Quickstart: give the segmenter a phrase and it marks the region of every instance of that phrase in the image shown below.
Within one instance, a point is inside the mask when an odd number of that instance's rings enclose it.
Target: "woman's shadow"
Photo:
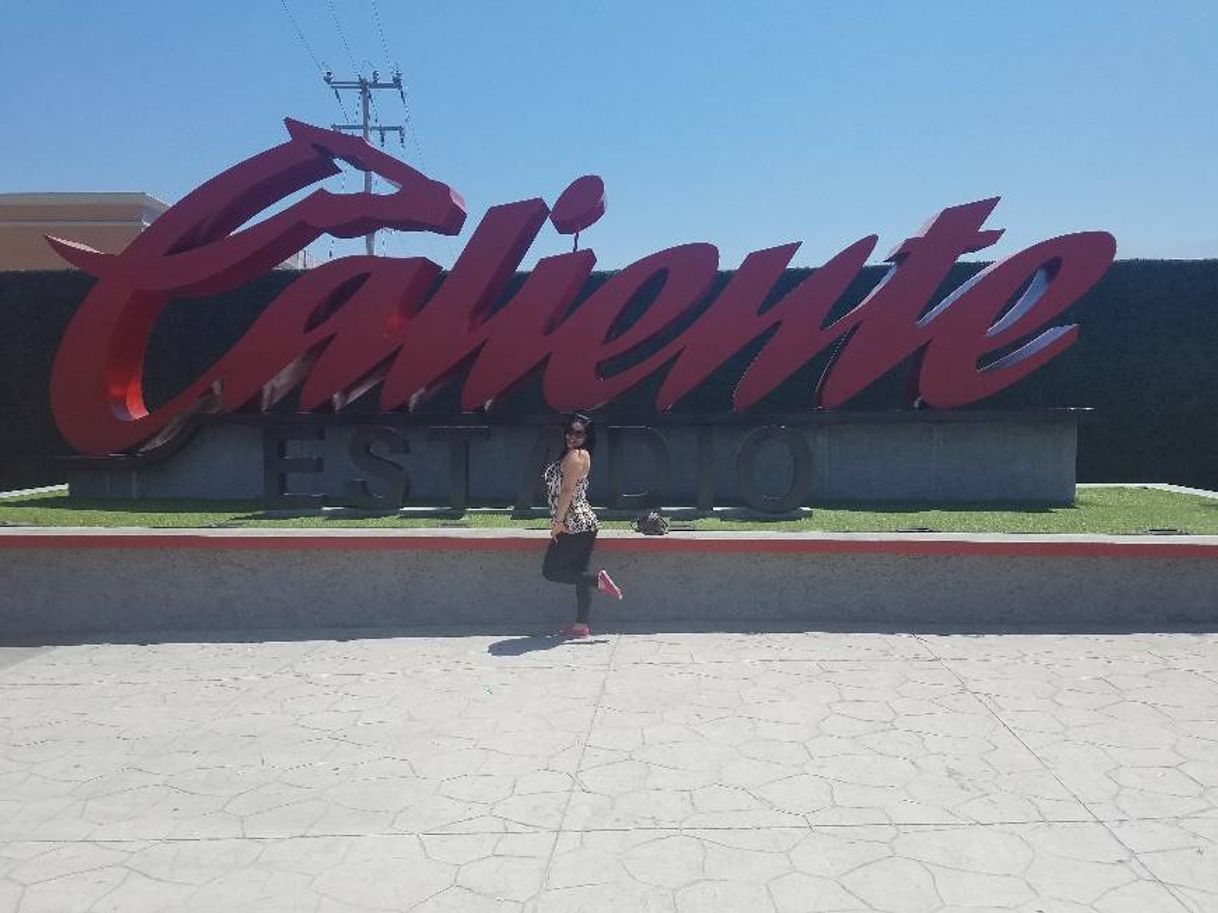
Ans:
[[[608,638],[565,638],[556,634],[534,634],[521,637],[509,638],[492,643],[486,648],[489,654],[497,656],[516,656],[568,646],[577,647],[609,643]]]

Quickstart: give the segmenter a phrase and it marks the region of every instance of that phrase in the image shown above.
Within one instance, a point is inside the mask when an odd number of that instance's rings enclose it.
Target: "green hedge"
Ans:
[[[1218,338],[1218,260],[1200,261],[1122,261],[1114,264],[1102,281],[1061,319],[1081,324],[1080,340],[1073,348],[1020,383],[971,408],[1008,409],[1085,406],[1096,409],[1096,418],[1083,426],[1079,465],[1081,481],[1164,481],[1218,490],[1218,371],[1212,349]],[[52,458],[71,452],[54,427],[47,399],[54,347],[92,280],[76,272],[0,272],[0,361],[5,393],[0,435],[0,490],[61,482],[65,474]],[[235,342],[271,299],[298,275],[277,271],[237,291],[208,300],[171,303],[151,339],[146,374],[148,402],[157,404],[197,376]],[[757,346],[735,358],[679,406],[682,410],[721,412],[728,410],[731,390]],[[758,405],[758,413],[803,411],[828,356],[821,355]],[[905,369],[891,372],[849,404],[851,409],[902,407]],[[511,415],[545,412],[536,375],[496,404],[496,411]],[[660,378],[655,376],[619,400],[605,417],[649,414]],[[883,274],[880,268],[868,268],[838,304],[839,314],[858,302]],[[458,386],[452,386],[427,404],[426,410],[440,414],[456,409]],[[940,291],[945,293],[981,268],[979,264],[960,264]],[[807,270],[789,270],[771,296],[775,299],[807,275]],[[374,393],[350,407],[364,412],[376,408]],[[585,296],[609,275],[599,273],[589,281]],[[644,294],[632,306],[637,314],[649,302]]]

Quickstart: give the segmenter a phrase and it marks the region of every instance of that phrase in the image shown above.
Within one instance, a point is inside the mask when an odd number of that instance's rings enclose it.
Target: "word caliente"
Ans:
[[[607,403],[658,370],[666,370],[655,407],[667,412],[734,354],[767,334],[768,339],[744,372],[733,394],[733,409],[747,410],[812,358],[840,342],[808,405],[837,408],[899,363],[913,357],[910,395],[939,410],[973,403],[1023,378],[1074,343],[1079,327],[1048,325],[1099,280],[1115,256],[1115,240],[1105,231],[1087,231],[1053,237],[987,267],[928,310],[930,299],[960,255],[991,247],[1002,232],[981,227],[999,202],[996,197],[944,209],[886,258],[892,270],[856,307],[826,326],[826,316],[874,251],[878,236],[867,235],[844,248],[773,305],[761,308],[800,245],[790,243],[750,253],[713,301],[706,301],[720,263],[711,243],[682,244],[644,257],[618,272],[574,308],[597,260],[591,249],[542,258],[508,302],[498,306],[508,284],[547,219],[562,234],[574,234],[596,222],[605,211],[604,182],[592,175],[577,179],[550,208],[539,198],[489,208],[448,275],[426,257],[345,256],[305,272],[271,302],[243,337],[208,370],[162,406],[150,410],[143,399],[142,372],[149,335],[160,311],[173,298],[198,298],[230,290],[263,274],[320,236],[355,237],[377,229],[457,235],[467,215],[461,195],[361,140],[288,119],[289,141],[239,163],[185,196],[118,255],[103,254],[68,240],[48,239],[65,258],[97,279],[65,332],[54,363],[51,397],[57,423],[70,444],[87,454],[129,451],[166,440],[194,413],[267,410],[296,388],[302,411],[333,411],[378,387],[382,411],[414,410],[441,387],[460,380],[462,410],[487,409],[511,387],[540,367],[545,401],[556,410],[591,409]],[[269,207],[337,171],[339,160],[378,175],[399,188],[388,194],[314,192],[258,222],[250,221]],[[661,289],[642,316],[618,333],[619,317],[642,290],[658,281]]]

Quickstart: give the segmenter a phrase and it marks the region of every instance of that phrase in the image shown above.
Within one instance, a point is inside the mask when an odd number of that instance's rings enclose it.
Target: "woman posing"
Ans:
[[[543,474],[552,518],[551,541],[545,554],[542,573],[548,581],[575,585],[577,609],[575,622],[564,627],[561,634],[568,637],[587,637],[591,587],[595,586],[603,593],[622,599],[622,593],[604,569],[595,576],[587,571],[599,528],[598,521],[587,500],[588,478],[595,441],[595,430],[589,417],[576,413],[569,418],[564,427],[564,446],[558,460],[546,467]]]

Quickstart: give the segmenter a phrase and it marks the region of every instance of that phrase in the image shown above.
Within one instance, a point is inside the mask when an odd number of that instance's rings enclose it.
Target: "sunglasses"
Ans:
[[[587,425],[591,423],[591,418],[581,413],[576,412],[569,415],[569,419],[573,422],[580,422],[586,427],[582,430],[571,427],[564,428],[564,436],[582,438],[587,436]]]

